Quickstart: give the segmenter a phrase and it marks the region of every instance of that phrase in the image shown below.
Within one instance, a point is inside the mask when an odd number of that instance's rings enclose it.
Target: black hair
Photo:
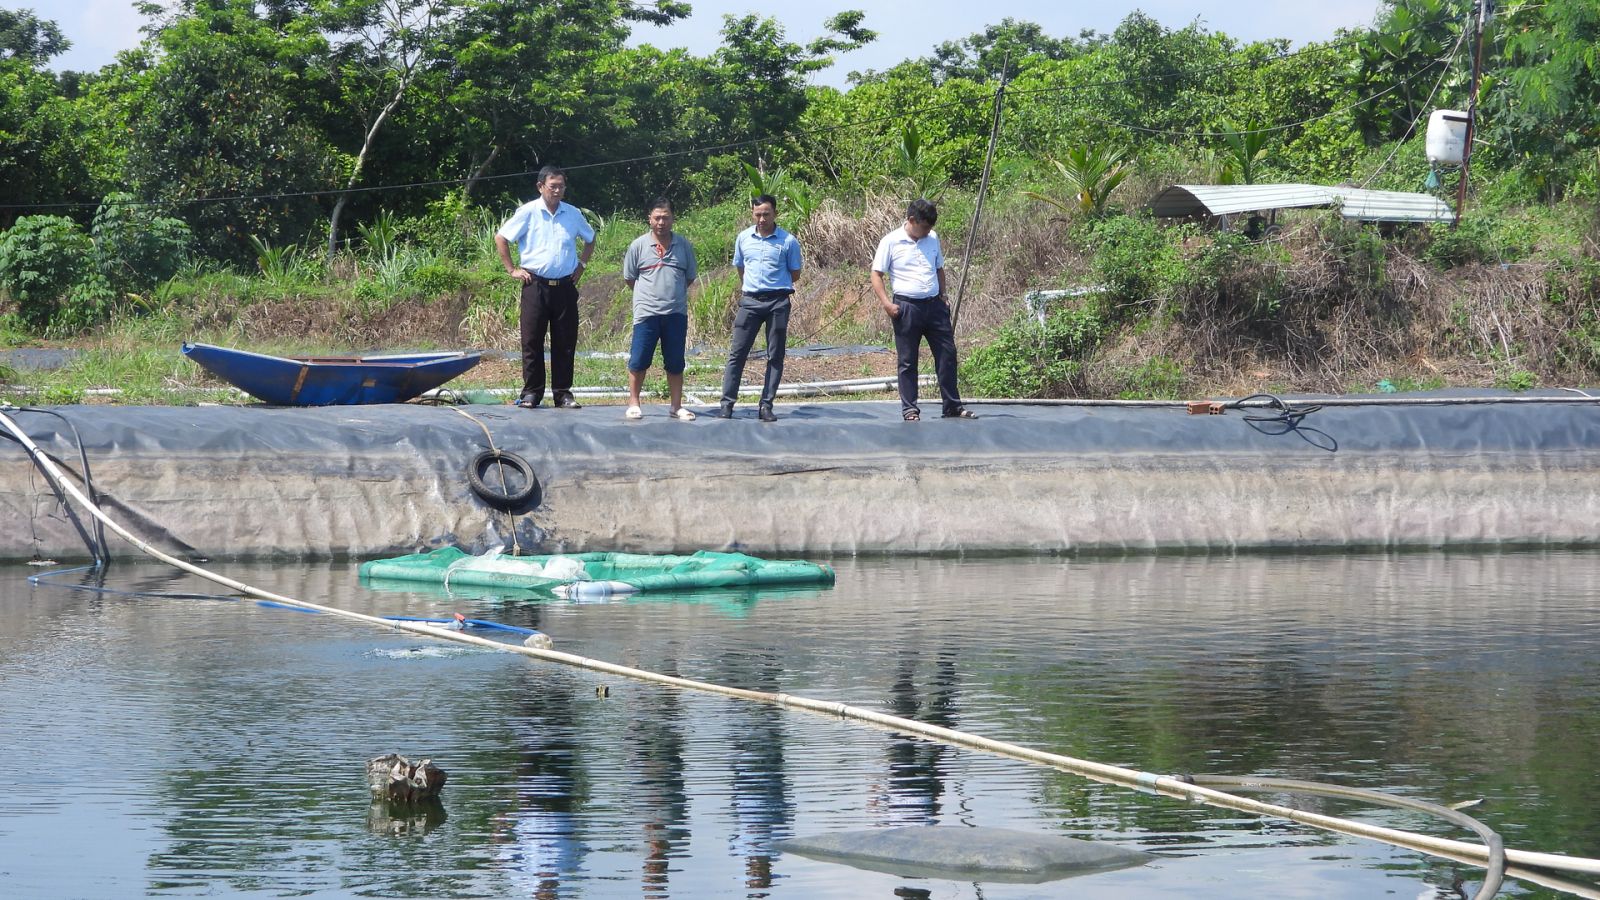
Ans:
[[[762,194],[755,196],[752,200],[752,208],[765,204],[771,205],[776,213],[777,205],[777,201],[775,197],[770,194]]]
[[[542,186],[549,178],[556,177],[560,177],[565,178],[565,171],[559,167],[554,165],[545,165],[538,171],[537,178],[537,184]]]
[[[673,206],[670,200],[665,197],[658,197],[651,202],[647,210],[647,217],[651,213],[658,209],[666,209],[670,214],[674,212]]]
[[[937,224],[938,212],[936,205],[927,199],[920,198],[909,202],[906,212],[907,219],[932,227]]]

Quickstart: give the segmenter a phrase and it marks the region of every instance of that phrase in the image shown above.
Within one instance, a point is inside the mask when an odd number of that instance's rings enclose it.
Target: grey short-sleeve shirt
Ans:
[[[674,233],[670,245],[663,254],[653,233],[647,232],[631,243],[624,257],[622,271],[624,280],[633,281],[634,322],[660,315],[687,314],[687,290],[689,283],[697,278],[697,262],[691,243],[680,234]]]

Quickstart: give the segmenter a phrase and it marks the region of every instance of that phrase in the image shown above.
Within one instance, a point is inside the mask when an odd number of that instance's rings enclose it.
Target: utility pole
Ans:
[[[971,264],[972,256],[991,172],[1001,120],[1005,89],[1009,73],[1009,52],[1003,57],[1001,77],[994,99],[993,123],[973,218],[967,238],[961,275],[952,312],[952,333],[959,318],[959,314]]]
[[[1467,113],[1467,118],[1455,216],[1452,227],[1458,226],[1465,208],[1469,181],[1470,161],[1474,139],[1476,120],[1476,108],[1482,69],[1483,35],[1485,20],[1485,6],[1491,0],[1477,0],[1474,6],[1474,54]]]

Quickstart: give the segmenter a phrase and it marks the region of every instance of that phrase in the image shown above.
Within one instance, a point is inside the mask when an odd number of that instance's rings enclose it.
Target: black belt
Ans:
[[[557,287],[572,281],[572,275],[568,275],[553,279],[535,275],[535,279],[551,287]]]
[[[778,289],[780,290],[775,290],[751,292],[744,292],[744,296],[759,300],[764,300],[779,299],[787,297],[793,294],[793,290]]]
[[[940,299],[942,295],[936,295],[925,297],[911,297],[906,295],[894,294],[893,299],[897,302],[922,303]]]

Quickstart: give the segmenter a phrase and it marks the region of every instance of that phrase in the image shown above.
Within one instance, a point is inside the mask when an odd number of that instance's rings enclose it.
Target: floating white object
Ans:
[[[1441,165],[1460,165],[1463,160],[1468,119],[1467,112],[1455,110],[1435,110],[1430,114],[1425,143],[1426,157],[1430,163]]]

